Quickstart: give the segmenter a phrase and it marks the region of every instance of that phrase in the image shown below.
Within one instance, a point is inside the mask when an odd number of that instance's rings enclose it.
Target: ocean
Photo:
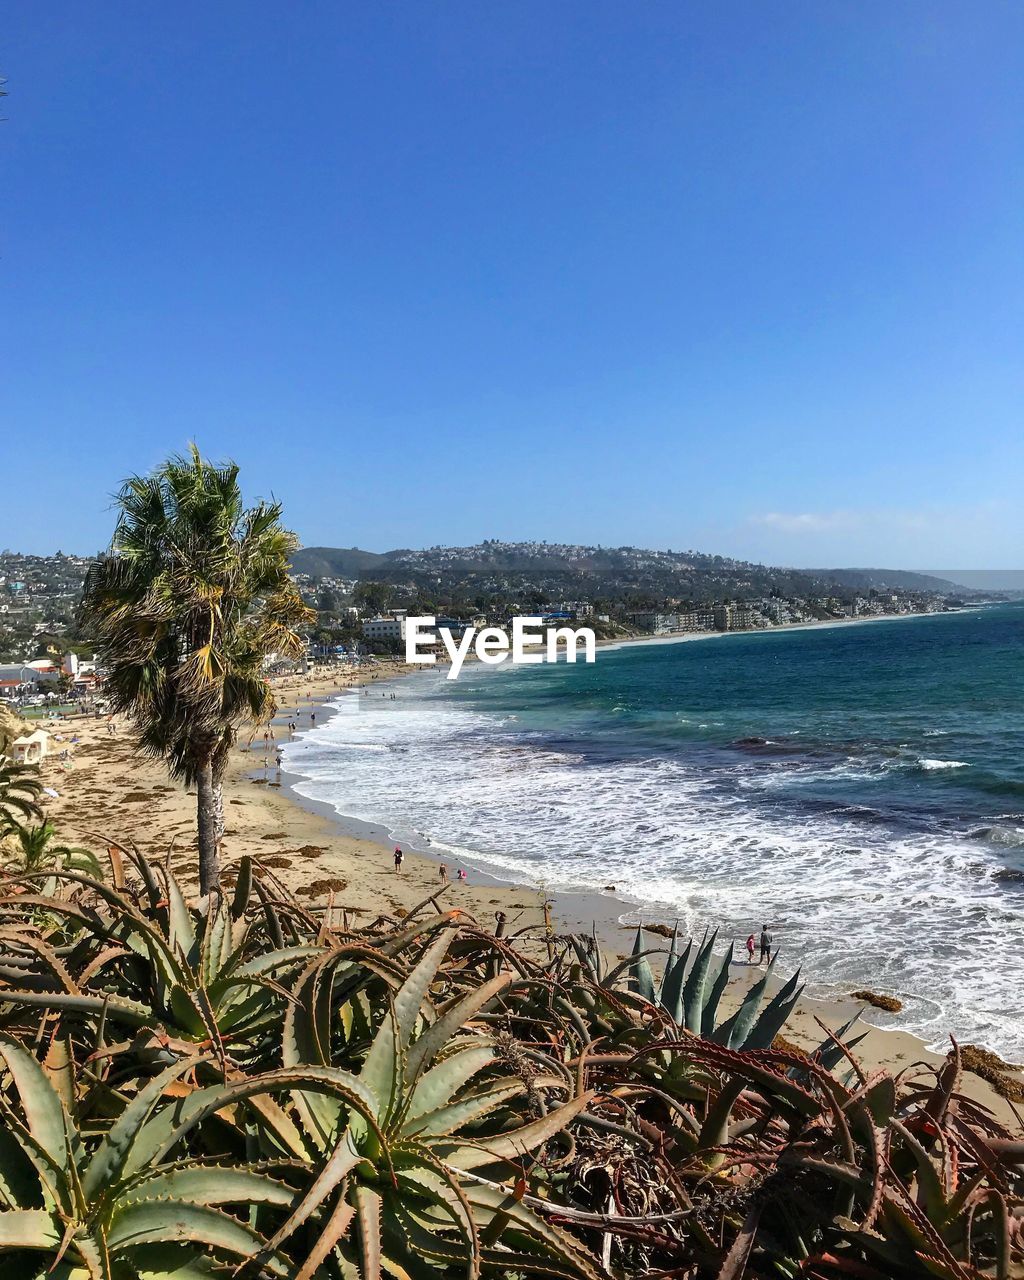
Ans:
[[[348,692],[329,723],[285,747],[287,768],[301,776],[297,789],[350,817],[386,826],[394,839],[430,848],[453,866],[481,864],[556,891],[614,887],[652,918],[678,919],[691,934],[711,927],[740,942],[767,921],[781,950],[781,971],[802,967],[810,993],[830,998],[865,986],[898,995],[906,1005],[896,1022],[941,1049],[950,1034],[1024,1061],[1024,602],[923,617],[602,649],[594,665],[485,668],[469,663],[455,683],[432,671],[390,685],[397,699]]]

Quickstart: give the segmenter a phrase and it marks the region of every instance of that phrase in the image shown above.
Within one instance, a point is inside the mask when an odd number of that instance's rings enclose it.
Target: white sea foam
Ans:
[[[908,1001],[904,1025],[938,1047],[950,1031],[1016,1059],[1024,1055],[1024,931],[1020,927],[1020,900],[994,877],[1003,866],[1001,849],[951,833],[901,833],[859,820],[854,811],[779,812],[776,788],[785,771],[864,770],[854,761],[786,763],[737,760],[724,786],[714,772],[664,758],[593,762],[583,753],[552,749],[518,727],[431,692],[437,685],[427,677],[401,686],[398,700],[342,698],[333,720],[285,748],[288,767],[305,778],[298,790],[355,818],[386,825],[396,840],[428,832],[432,849],[471,863],[475,855],[515,876],[556,889],[600,889],[613,882],[621,894],[678,917],[694,933],[709,923],[740,939],[763,920],[771,921],[786,969],[800,964],[822,995],[869,986],[897,991]],[[921,769],[965,767],[965,761],[922,761]]]
[[[927,771],[968,768],[970,766],[968,762],[956,761],[947,761],[936,759],[923,758],[919,762],[919,767]]]

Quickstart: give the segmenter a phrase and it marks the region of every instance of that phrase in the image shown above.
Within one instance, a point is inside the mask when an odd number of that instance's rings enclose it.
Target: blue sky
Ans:
[[[195,439],[207,454],[236,458],[249,493],[278,496],[303,542],[383,548],[506,537],[696,548],[784,564],[1020,567],[1024,540],[1021,336],[1024,332],[1024,8],[1017,3],[739,2],[293,3],[55,1],[6,8],[2,43],[8,92],[0,135],[5,198],[0,223],[0,438],[8,477],[0,502],[0,547],[93,551],[110,537],[109,496],[121,478]]]

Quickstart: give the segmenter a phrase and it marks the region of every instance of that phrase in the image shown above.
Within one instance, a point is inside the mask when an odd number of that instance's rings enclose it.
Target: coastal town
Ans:
[[[328,663],[375,655],[398,655],[404,650],[407,617],[435,613],[437,626],[459,639],[468,628],[509,627],[516,616],[540,617],[545,625],[589,625],[602,640],[766,630],[787,626],[934,613],[963,607],[965,592],[937,579],[935,590],[879,586],[857,587],[831,581],[831,591],[821,591],[822,578],[806,575],[807,593],[783,594],[779,586],[792,582],[792,572],[703,557],[716,567],[712,576],[735,594],[701,597],[670,593],[688,579],[673,552],[606,551],[599,565],[592,547],[484,543],[493,562],[499,548],[516,569],[481,577],[464,547],[405,553],[399,580],[385,578],[376,564],[361,576],[302,572],[305,552],[296,552],[292,575],[301,598],[317,615],[305,633],[307,664]],[[90,636],[78,619],[78,608],[91,558],[61,553],[46,556],[0,552],[0,699],[39,705],[60,695],[72,701],[95,697],[102,687],[103,671]],[[592,578],[593,598],[548,597],[544,589],[568,564],[577,577]],[[701,558],[687,552],[690,573]],[[654,595],[651,573],[666,594]]]

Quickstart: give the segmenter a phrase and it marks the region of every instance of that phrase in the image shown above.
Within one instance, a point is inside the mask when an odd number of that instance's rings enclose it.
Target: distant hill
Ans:
[[[372,579],[430,591],[440,586],[471,596],[482,593],[523,594],[536,590],[550,599],[576,599],[595,596],[611,600],[644,597],[654,600],[702,600],[763,597],[772,593],[788,597],[850,595],[875,588],[953,595],[963,591],[956,584],[930,575],[901,570],[855,569],[799,570],[761,565],[699,552],[549,543],[489,540],[472,546],[399,549],[378,553],[363,550],[316,547],[301,549],[292,558],[293,571],[315,577]]]
[[[803,571],[812,577],[831,580],[845,586],[857,589],[896,589],[947,594],[962,590],[961,586],[947,579],[915,571],[865,568],[844,569],[810,569]]]
[[[1024,592],[1024,569],[985,570],[981,569],[966,570],[925,571],[935,576],[946,578],[959,586],[978,592],[1007,592],[1016,594]]]
[[[321,547],[307,547],[294,553],[291,563],[293,572],[317,577],[357,578],[371,575],[374,569],[386,562],[386,557],[378,553],[352,548],[348,549]]]

